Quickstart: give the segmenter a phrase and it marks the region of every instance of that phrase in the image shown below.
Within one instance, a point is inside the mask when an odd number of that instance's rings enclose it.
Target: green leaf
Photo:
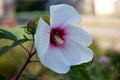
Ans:
[[[39,76],[25,72],[23,72],[23,77],[24,75],[27,79],[32,80],[37,80],[37,77]]]
[[[4,76],[0,74],[0,80],[6,80]]]
[[[7,46],[3,46],[0,50],[0,55],[1,55],[6,52],[10,50],[16,46],[25,42],[29,40],[25,39],[19,39],[21,40],[16,40],[11,44],[13,45]]]
[[[5,53],[10,50],[16,46],[25,42],[29,40],[27,39],[23,39],[17,40],[17,37],[15,35],[8,31],[1,29],[0,30],[0,39],[5,39],[12,40],[13,41],[12,45],[8,46],[3,46],[0,50],[0,54],[1,56],[4,52]]]
[[[17,37],[12,34],[12,33],[2,29],[0,29],[0,39],[4,38],[2,39],[4,39],[17,40]]]

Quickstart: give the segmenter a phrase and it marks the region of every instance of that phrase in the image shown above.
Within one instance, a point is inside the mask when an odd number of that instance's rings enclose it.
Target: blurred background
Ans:
[[[0,28],[5,29],[15,34],[18,38],[19,39],[23,38],[23,34],[24,34],[28,36],[30,35],[25,34],[24,29],[20,27],[25,26],[28,21],[33,19],[44,15],[48,15],[49,17],[49,6],[52,5],[56,4],[60,4],[62,3],[71,5],[76,8],[76,9],[80,14],[81,15],[83,20],[79,25],[87,31],[93,36],[94,42],[90,47],[91,47],[94,52],[94,58],[92,64],[87,67],[86,68],[90,76],[91,80],[120,80],[120,0],[0,0]],[[25,60],[27,56],[24,50],[19,46],[0,56],[0,80],[9,80],[17,73],[24,63]],[[32,63],[28,65],[20,80],[72,80],[66,75],[60,75],[53,72],[49,70],[44,67],[39,63]],[[12,41],[4,40],[5,39],[0,39],[0,48],[5,45],[9,45],[12,44]],[[29,48],[30,44],[31,45],[29,42],[25,43],[24,42],[25,47]],[[36,55],[33,59],[38,59]]]

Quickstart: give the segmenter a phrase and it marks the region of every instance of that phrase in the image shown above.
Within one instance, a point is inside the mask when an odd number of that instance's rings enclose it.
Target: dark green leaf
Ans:
[[[0,74],[0,80],[6,80],[4,76]]]
[[[31,74],[26,72],[24,72],[23,75],[24,76],[28,79],[31,80],[37,80],[37,77],[39,76]]]
[[[85,65],[87,64],[81,64],[83,65],[73,66],[72,66],[70,71],[68,75],[69,75],[70,80],[91,80],[89,75],[88,74],[87,70],[85,69]]]
[[[3,46],[0,50],[0,55],[1,55],[6,52],[18,45],[23,43],[29,40],[25,39],[19,39],[21,40],[16,40],[11,44],[13,45],[7,46]]]
[[[17,37],[10,32],[2,29],[0,29],[0,39],[5,39],[12,40],[13,41],[12,45],[8,46],[3,46],[0,50],[0,55],[1,55],[6,52],[18,45],[23,43],[29,40],[27,39],[23,39],[17,40]]]
[[[2,29],[0,29],[0,39],[6,39],[13,40],[17,40],[17,37],[12,34],[12,33]]]

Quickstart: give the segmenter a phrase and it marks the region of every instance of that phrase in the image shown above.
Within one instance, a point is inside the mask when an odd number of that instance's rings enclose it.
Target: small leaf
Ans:
[[[17,40],[17,37],[12,34],[12,33],[2,29],[0,29],[0,39],[4,38],[2,39],[4,39]]]
[[[12,45],[9,46],[5,46],[0,49],[0,55],[1,55],[6,52],[10,50],[16,46],[25,42],[29,40],[26,39],[22,39],[18,40],[15,40]]]
[[[24,35],[22,36],[26,39],[29,39]]]

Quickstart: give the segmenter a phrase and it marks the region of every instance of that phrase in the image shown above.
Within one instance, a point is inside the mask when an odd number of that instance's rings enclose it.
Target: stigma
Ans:
[[[56,44],[61,45],[64,43],[64,39],[63,41],[62,38],[61,38],[57,35],[56,34],[55,39]]]

